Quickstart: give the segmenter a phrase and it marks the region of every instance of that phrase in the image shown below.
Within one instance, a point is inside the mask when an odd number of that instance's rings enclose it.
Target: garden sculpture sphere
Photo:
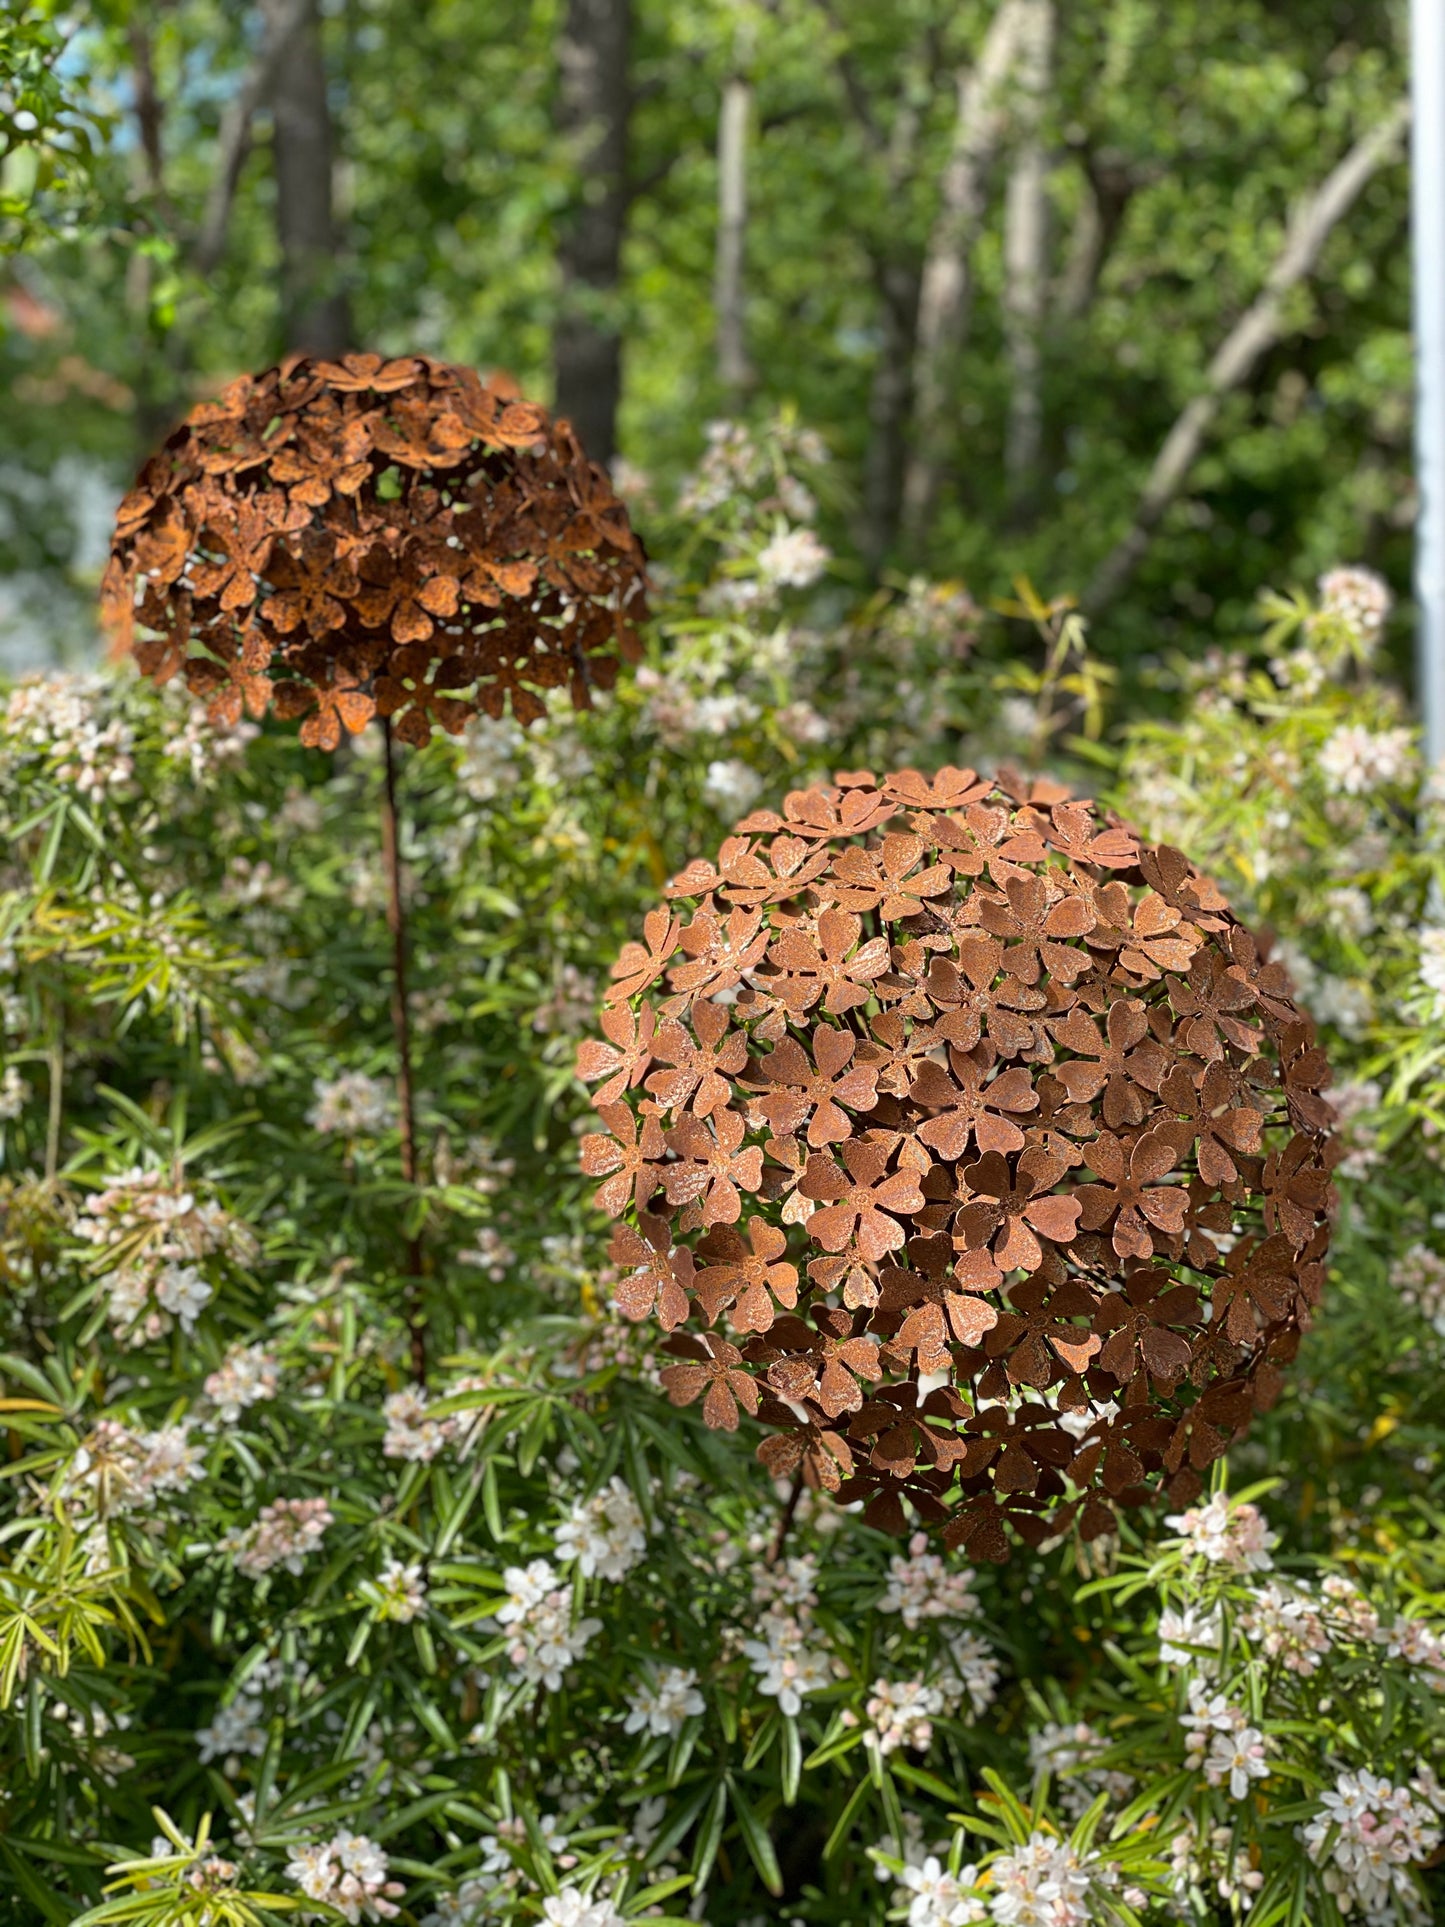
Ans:
[[[613,1218],[618,1310],[669,1332],[663,1382],[675,1405],[701,1400],[708,1425],[734,1430],[742,1410],[772,1428],[758,1455],[774,1475],[801,1475],[890,1531],[905,1529],[905,1504],[976,1558],[1006,1559],[1010,1529],[1034,1546],[1076,1524],[1091,1539],[1162,1487],[1178,1505],[1199,1494],[1202,1472],[1272,1399],[1321,1294],[1332,1197],[1328,1069],[1281,966],[1267,962],[1214,886],[1172,847],[1145,848],[1131,829],[1056,783],[946,768],[937,775],[847,773],[744,820],[712,863],[691,863],[616,963],[602,1030],[578,1055],[606,1130],[585,1138],[581,1160]]]
[[[426,358],[352,354],[338,363],[301,357],[231,383],[218,399],[198,405],[145,467],[120,509],[101,601],[109,625],[158,684],[180,673],[221,725],[267,709],[303,720],[302,741],[328,751],[379,713],[403,741],[425,744],[435,722],[455,733],[478,711],[528,724],[543,713],[542,691],[567,685],[578,708],[638,653],[637,625],[645,610],[643,551],[603,470],[588,461],[568,426],[465,369]]]

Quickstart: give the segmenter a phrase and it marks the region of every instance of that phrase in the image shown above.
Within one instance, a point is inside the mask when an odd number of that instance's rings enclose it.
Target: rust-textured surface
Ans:
[[[530,723],[543,713],[546,691],[567,686],[577,707],[614,682],[620,660],[635,660],[646,597],[642,549],[604,472],[588,461],[566,423],[484,381],[472,370],[427,359],[350,355],[336,363],[300,357],[234,382],[215,400],[198,405],[145,467],[121,505],[101,600],[106,624],[157,683],[180,674],[219,724],[267,709],[301,719],[304,742],[328,750],[380,713],[403,741],[424,744],[436,724],[455,733],[478,711]]]
[[[1162,1489],[1179,1505],[1200,1492],[1203,1472],[1273,1399],[1321,1293],[1332,1202],[1328,1069],[1282,968],[1265,960],[1216,889],[1174,849],[1144,847],[1129,828],[1053,783],[947,769],[934,776],[854,772],[746,818],[712,863],[692,863],[617,962],[602,1030],[578,1055],[603,1124],[581,1150],[614,1229],[618,1310],[664,1327],[668,1395],[731,1430],[745,1412],[771,1428],[758,1455],[779,1476],[796,1471],[896,1531],[912,1510],[975,1558],[1004,1559],[1013,1533],[1034,1545],[1075,1525],[1091,1538]]]

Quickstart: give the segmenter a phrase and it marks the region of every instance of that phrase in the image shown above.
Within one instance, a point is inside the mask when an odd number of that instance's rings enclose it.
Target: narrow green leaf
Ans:
[[[772,1840],[765,1826],[745,1797],[734,1784],[732,1788],[732,1803],[745,1844],[761,1879],[771,1895],[780,1897],[783,1890],[783,1881]]]

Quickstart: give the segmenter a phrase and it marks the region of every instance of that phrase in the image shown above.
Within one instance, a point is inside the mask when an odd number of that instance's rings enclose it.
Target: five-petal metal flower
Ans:
[[[736,1428],[739,1402],[770,1431],[758,1453],[773,1475],[803,1477],[896,1532],[914,1515],[978,1558],[1003,1558],[1012,1536],[1034,1545],[1072,1526],[1092,1538],[1162,1487],[1176,1504],[1193,1502],[1204,1470],[1269,1400],[1321,1293],[1331,1205],[1328,1068],[1286,979],[1178,850],[1142,848],[1132,830],[1052,782],[948,769],[934,777],[852,771],[745,818],[712,862],[690,862],[615,966],[601,1038],[578,1053],[609,1132],[583,1141],[602,1207],[629,1220],[613,1238],[620,1314],[658,1319],[676,1358],[662,1376],[675,1403],[704,1396],[708,1423]]]
[[[234,723],[244,709],[302,718],[302,741],[328,751],[380,712],[401,740],[424,744],[436,723],[454,733],[480,711],[499,716],[506,700],[523,725],[544,713],[543,691],[568,685],[579,708],[639,652],[638,626],[646,612],[643,552],[604,474],[589,462],[567,426],[466,369],[419,356],[389,360],[358,353],[335,363],[299,357],[232,383],[218,399],[196,406],[147,464],[119,508],[101,610],[116,639],[158,683],[181,674],[218,723]]]

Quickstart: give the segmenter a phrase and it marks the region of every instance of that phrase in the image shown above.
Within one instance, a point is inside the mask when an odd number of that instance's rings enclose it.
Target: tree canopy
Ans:
[[[543,402],[560,392],[604,460],[613,450],[663,492],[697,456],[709,418],[793,406],[838,457],[827,533],[860,590],[884,571],[926,566],[996,596],[1018,573],[1096,604],[1101,649],[1132,661],[1197,625],[1233,621],[1263,576],[1311,572],[1348,552],[1404,582],[1410,518],[1408,304],[1400,10],[1374,0],[1181,4],[832,0],[361,0],[319,9],[312,0],[175,0],[162,7],[111,0],[76,12],[22,8],[3,55],[41,126],[81,98],[97,132],[80,215],[8,270],[0,350],[7,565],[24,571],[28,624],[63,637],[66,588],[89,589],[88,505],[115,492],[158,431],[226,377],[295,345],[425,351],[509,373]],[[1145,495],[1162,449],[1189,409],[1202,419],[1156,501]],[[1137,553],[1118,554],[1145,508]]]

